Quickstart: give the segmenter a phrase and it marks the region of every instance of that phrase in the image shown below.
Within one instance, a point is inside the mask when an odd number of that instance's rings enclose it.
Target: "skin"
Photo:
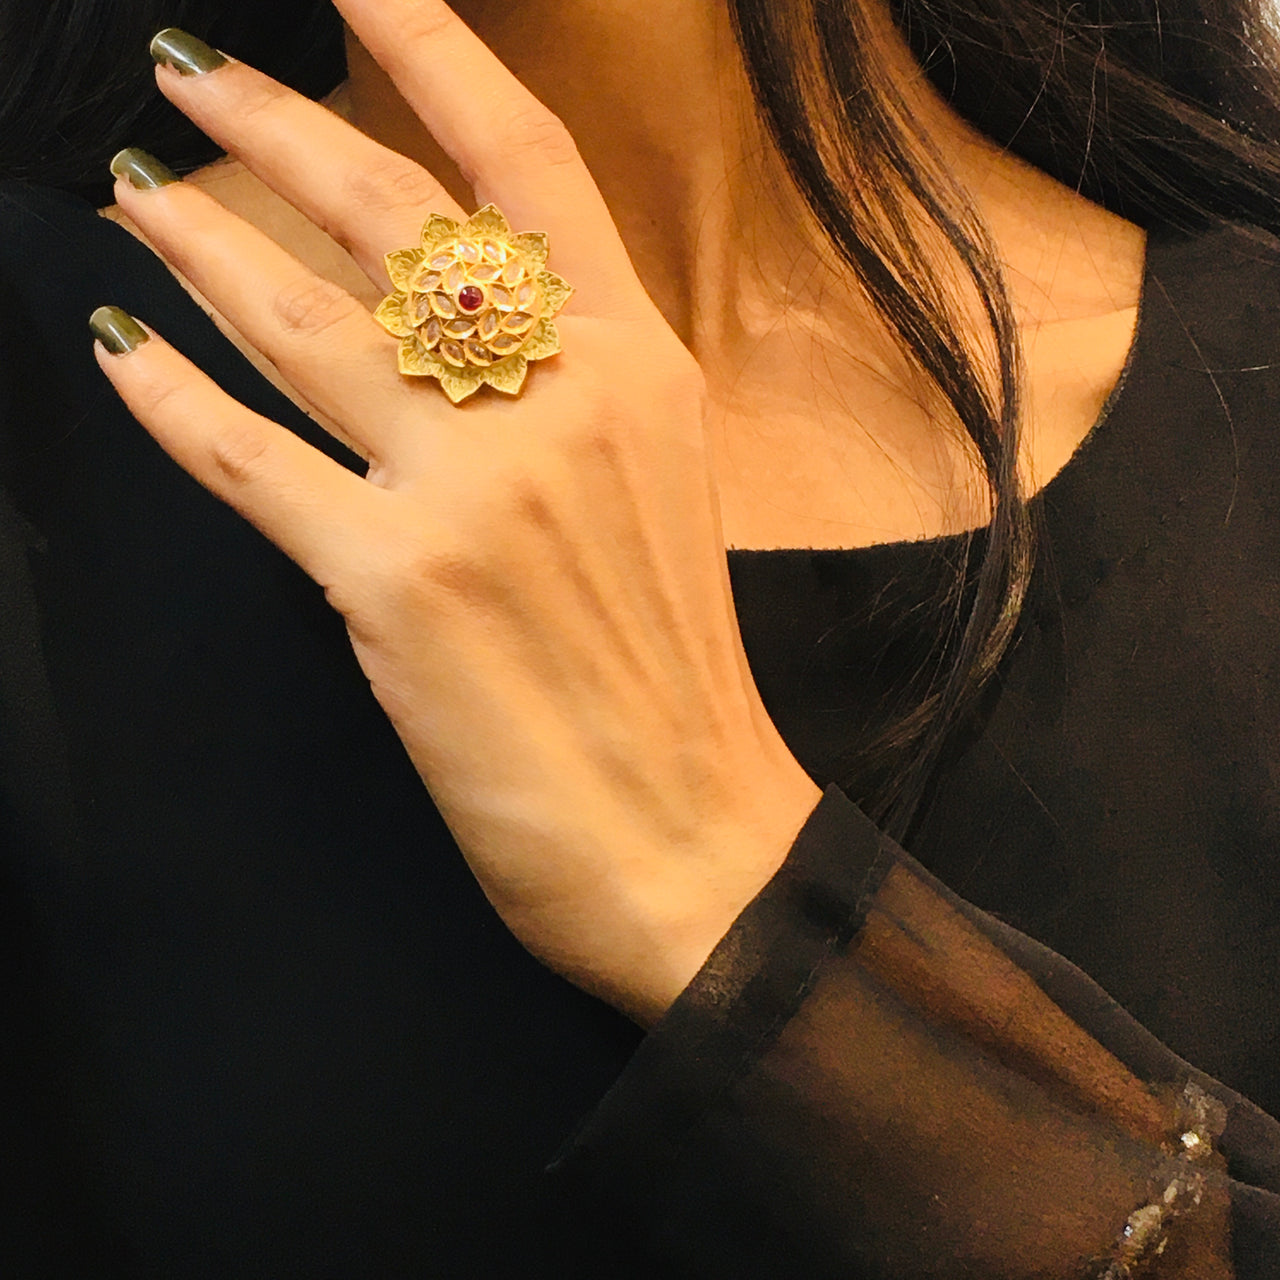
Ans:
[[[297,560],[340,610],[365,673],[486,894],[521,943],[556,971],[647,1025],[662,1015],[750,899],[772,877],[820,795],[764,712],[739,639],[723,550],[738,538],[823,543],[805,530],[840,528],[847,544],[932,533],[979,518],[959,458],[863,305],[827,275],[792,203],[750,199],[754,146],[730,69],[711,91],[696,71],[724,45],[724,28],[692,0],[652,6],[565,4],[530,33],[499,5],[465,5],[474,33],[436,0],[336,0],[356,39],[351,82],[336,104],[360,130],[237,63],[197,78],[158,68],[160,89],[239,162],[150,192],[117,183],[118,216],[149,243],[292,394],[369,460],[368,478],[357,477],[232,401],[158,335],[129,355],[96,354],[124,401],[175,460]],[[929,97],[907,65],[902,72],[996,229],[1031,353],[1036,416],[1027,470],[1038,479],[1071,454],[1120,370],[1132,331],[1142,255],[1142,234],[992,151]],[[425,209],[459,216],[494,200],[517,229],[549,232],[553,267],[578,288],[558,320],[564,351],[533,370],[518,401],[486,392],[455,408],[431,384],[396,373],[393,343],[367,311],[389,288],[383,255],[416,242]],[[670,95],[635,87],[636,71],[663,68]],[[840,397],[812,372],[839,353]],[[796,302],[782,321],[776,299],[790,280]],[[828,465],[837,444],[860,484]],[[691,145],[690,121],[718,124]],[[517,64],[524,86],[493,52]]]
[[[726,547],[844,547],[951,533],[986,522],[985,492],[953,430],[939,427],[939,404],[838,269],[755,117],[724,5],[697,0],[573,0],[536,8],[489,0],[462,0],[454,9],[568,128],[603,194],[645,288],[705,372],[711,404],[706,428],[715,459]],[[1029,403],[1021,472],[1029,492],[1046,483],[1077,449],[1121,373],[1136,323],[1145,245],[1143,232],[999,150],[965,124],[934,92],[887,19],[880,23],[881,54],[910,105],[975,200],[1000,249],[1027,353]],[[472,208],[466,183],[389,78],[348,27],[349,80],[327,103],[365,133],[428,168],[463,207]],[[190,179],[373,307],[381,296],[339,247],[232,156]],[[227,326],[228,334],[283,391],[297,396],[267,362]],[[142,236],[118,207],[104,211]]]

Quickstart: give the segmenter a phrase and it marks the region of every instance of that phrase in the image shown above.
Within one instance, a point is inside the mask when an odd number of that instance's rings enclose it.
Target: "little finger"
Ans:
[[[389,496],[285,429],[243,406],[173,347],[117,307],[101,307],[90,317],[98,363],[132,413],[174,460],[195,479],[245,517],[328,591],[341,598],[345,584],[361,582],[376,551],[375,534],[383,516],[379,502]]]

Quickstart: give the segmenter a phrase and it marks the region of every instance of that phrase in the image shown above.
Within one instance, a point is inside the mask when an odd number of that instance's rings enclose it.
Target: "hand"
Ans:
[[[773,875],[821,793],[791,755],[762,707],[738,634],[704,424],[705,386],[699,367],[642,289],[605,204],[566,130],[440,0],[339,0],[337,7],[474,189],[477,206],[496,202],[515,230],[549,232],[552,268],[577,289],[557,320],[563,352],[532,367],[519,399],[486,388],[455,407],[436,383],[397,372],[397,343],[356,300],[192,186],[180,182],[143,192],[120,180],[117,203],[149,239],[370,463],[363,479],[236,402],[157,335],[124,357],[96,347],[100,364],[134,414],[173,458],[298,562],[342,614],[363,670],[490,901],[524,946],[567,978],[648,1024],[678,995],[744,906]],[[428,212],[467,218],[429,173],[245,65],[233,61],[199,77],[157,68],[162,92],[210,136],[346,248],[374,282],[390,292],[384,254],[417,244]]]

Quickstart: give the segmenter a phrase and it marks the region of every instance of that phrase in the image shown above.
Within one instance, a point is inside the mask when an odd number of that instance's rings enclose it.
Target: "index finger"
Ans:
[[[539,230],[549,233],[555,270],[586,294],[620,297],[639,289],[638,279],[606,204],[564,124],[526,88],[442,0],[335,0],[336,7],[473,189],[479,205],[496,202],[516,231]]]

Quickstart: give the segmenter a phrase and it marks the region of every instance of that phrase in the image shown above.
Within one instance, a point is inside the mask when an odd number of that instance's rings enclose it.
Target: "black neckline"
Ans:
[[[1149,300],[1156,262],[1163,247],[1163,238],[1158,231],[1150,231],[1147,237],[1135,325],[1123,366],[1097,417],[1068,459],[1049,480],[1032,495],[1029,506],[1041,509],[1047,501],[1051,501],[1083,471],[1097,450],[1096,443],[1121,402],[1140,349],[1145,350],[1153,340]],[[790,547],[770,548],[727,548],[729,560],[765,557],[823,557],[851,559],[862,556],[909,554],[914,551],[931,555],[989,534],[990,525],[983,525],[956,532],[917,539],[901,539],[841,548]]]

